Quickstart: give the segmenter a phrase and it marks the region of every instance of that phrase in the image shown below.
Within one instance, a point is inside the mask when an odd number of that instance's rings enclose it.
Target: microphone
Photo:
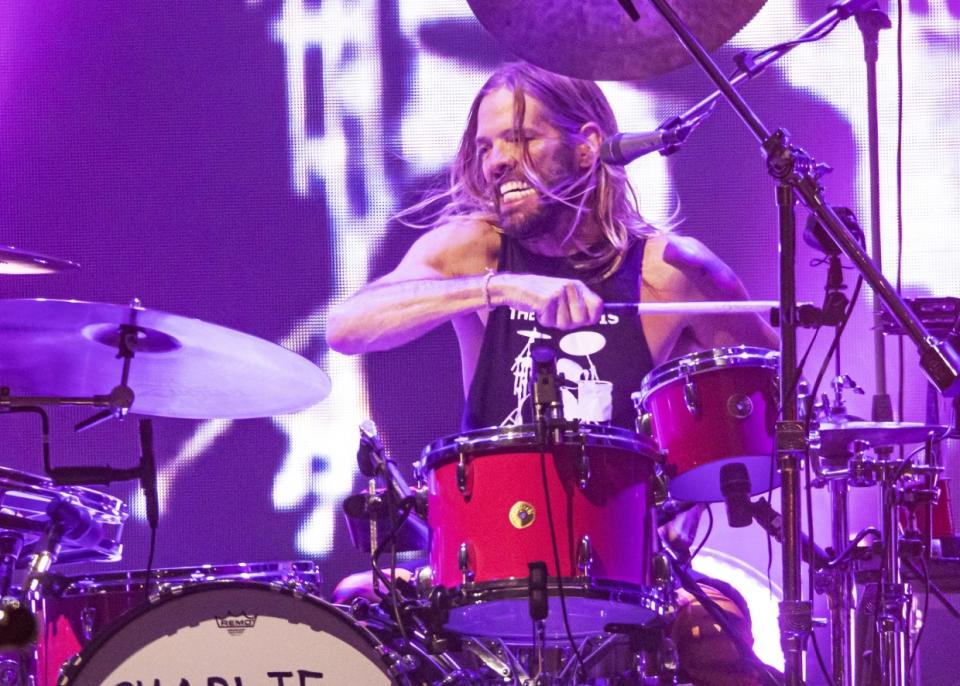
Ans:
[[[720,467],[720,488],[724,499],[728,525],[732,528],[741,528],[749,526],[753,520],[752,504],[750,500],[751,484],[749,474],[744,464],[740,463],[728,463]]]
[[[758,524],[778,542],[783,543],[782,515],[775,510],[764,498],[759,498],[756,502],[751,504],[753,516]],[[809,564],[816,570],[826,567],[831,558],[824,550],[815,544],[812,545],[813,561],[810,560],[811,543],[809,537],[800,531],[801,555],[802,559]]]
[[[393,460],[386,457],[385,449],[381,440],[375,423],[369,419],[364,419],[359,426],[361,436],[357,454],[358,466],[362,474],[369,477],[374,477],[380,473],[384,475],[396,503],[403,501],[406,497],[410,496],[412,491]]]
[[[159,520],[159,502],[157,486],[157,474],[155,458],[153,448],[153,438],[152,419],[140,419],[138,424],[141,448],[140,477],[141,487],[144,495],[146,519],[151,529],[156,530]]]
[[[663,151],[673,146],[679,145],[686,139],[693,128],[692,124],[679,127],[666,129],[657,129],[653,131],[638,133],[618,133],[604,140],[600,147],[600,158],[602,162],[613,165],[622,166],[650,153],[654,152]]]
[[[554,443],[562,443],[562,428],[558,421],[562,416],[562,405],[560,397],[559,380],[556,364],[556,350],[548,344],[540,342],[533,344],[530,353],[532,363],[529,382],[534,410],[534,421],[537,426],[538,439],[543,443],[547,440],[547,428],[553,428],[552,439]]]

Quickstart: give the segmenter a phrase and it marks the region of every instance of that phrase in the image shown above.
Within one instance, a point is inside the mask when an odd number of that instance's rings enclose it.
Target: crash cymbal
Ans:
[[[821,423],[819,428],[820,442],[820,453],[826,455],[837,454],[847,451],[854,440],[862,440],[874,447],[907,444],[924,442],[932,432],[935,438],[941,438],[947,431],[947,427],[938,425],[904,422],[847,421],[838,423]]]
[[[579,78],[598,80],[645,80],[681,67],[691,61],[687,51],[649,0],[632,0],[641,18],[633,22],[617,0],[467,0],[482,25],[502,44],[521,58],[548,70]],[[766,0],[671,0],[672,7],[709,52],[725,43],[753,18]]]
[[[0,274],[13,275],[23,275],[46,274],[79,269],[79,265],[73,262],[31,252],[12,246],[0,246]]]
[[[138,333],[127,386],[135,393],[130,411],[136,414],[196,419],[215,418],[233,419],[271,416],[305,409],[324,399],[330,390],[330,380],[316,365],[292,351],[251,335],[203,321],[139,307],[74,301],[37,299],[33,300],[0,300],[0,386],[9,388],[12,397],[86,397],[105,394],[120,383],[123,360],[118,358],[119,326],[136,325]]]

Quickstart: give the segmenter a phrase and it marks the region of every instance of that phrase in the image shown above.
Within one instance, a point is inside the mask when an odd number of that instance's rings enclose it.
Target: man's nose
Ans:
[[[517,164],[516,153],[513,146],[504,142],[497,142],[493,144],[488,160],[488,164],[491,174],[494,178],[498,178],[514,168]]]

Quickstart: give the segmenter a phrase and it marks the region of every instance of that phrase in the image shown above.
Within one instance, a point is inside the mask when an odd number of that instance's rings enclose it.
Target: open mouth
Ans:
[[[500,185],[499,190],[500,202],[502,206],[513,204],[521,201],[529,197],[536,195],[536,190],[523,181],[509,181]]]

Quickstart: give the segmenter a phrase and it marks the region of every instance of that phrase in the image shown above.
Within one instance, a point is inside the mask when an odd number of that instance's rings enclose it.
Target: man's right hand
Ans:
[[[568,279],[528,274],[496,273],[489,280],[488,285],[491,303],[495,306],[505,305],[521,311],[534,313],[540,326],[569,330],[597,323],[603,312],[603,300],[579,280]]]

